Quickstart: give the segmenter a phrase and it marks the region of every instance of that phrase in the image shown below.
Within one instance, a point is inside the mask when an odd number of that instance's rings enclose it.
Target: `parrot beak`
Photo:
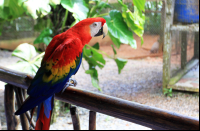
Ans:
[[[108,28],[106,22],[103,27],[103,39],[104,39],[108,32]]]
[[[106,22],[104,25],[95,36],[96,37],[103,35],[103,38],[105,38],[105,36],[106,36],[108,32],[108,28]]]

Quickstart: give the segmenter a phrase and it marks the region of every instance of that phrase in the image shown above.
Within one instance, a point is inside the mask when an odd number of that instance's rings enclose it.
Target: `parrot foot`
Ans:
[[[67,88],[70,86],[76,87],[77,83],[78,82],[74,79],[70,78],[68,82],[66,84],[62,91],[62,94],[66,89]]]

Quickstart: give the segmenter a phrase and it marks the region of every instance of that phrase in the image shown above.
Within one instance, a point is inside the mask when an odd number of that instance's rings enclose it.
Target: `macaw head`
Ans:
[[[88,18],[83,20],[78,23],[73,27],[72,26],[72,30],[76,31],[76,32],[81,35],[80,36],[82,39],[82,41],[85,41],[84,44],[90,43],[88,42],[90,41],[92,37],[103,36],[103,38],[107,35],[108,31],[108,26],[107,28],[106,20],[103,18],[99,18],[99,17],[97,18]]]

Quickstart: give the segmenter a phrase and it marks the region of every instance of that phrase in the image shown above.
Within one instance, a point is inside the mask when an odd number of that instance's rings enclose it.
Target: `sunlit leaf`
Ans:
[[[13,51],[12,56],[15,56],[20,58],[26,61],[30,61],[31,59],[32,58],[36,56],[36,54],[37,54],[34,46],[26,43],[20,45]]]
[[[23,5],[24,2],[28,0],[18,0],[18,4],[19,6]]]
[[[61,0],[49,0],[50,4],[52,5],[56,5],[60,4]]]
[[[30,14],[34,19],[38,18],[37,12],[38,12],[43,16],[47,15],[51,10],[51,8],[49,4],[49,0],[28,0],[26,1],[25,1],[23,5],[26,10],[27,10],[28,14]]]
[[[133,4],[139,9],[142,11],[145,11],[145,4],[146,0],[133,0]]]
[[[26,61],[20,61],[18,62],[13,65],[9,66],[9,68],[14,70],[18,71],[32,75],[35,75],[38,69],[35,65],[30,63]]]
[[[3,8],[4,6],[4,0],[0,0],[0,8]]]
[[[82,20],[87,18],[87,13],[88,15],[89,10],[87,6],[87,3],[83,0],[61,0],[61,5],[66,9],[73,13],[75,14],[73,15],[75,15],[77,19]]]

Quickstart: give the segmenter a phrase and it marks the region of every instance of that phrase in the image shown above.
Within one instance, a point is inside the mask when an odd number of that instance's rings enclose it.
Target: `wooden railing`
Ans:
[[[199,119],[192,118],[171,112],[152,107],[140,104],[109,96],[88,91],[78,89],[69,87],[64,93],[60,93],[56,94],[56,99],[78,106],[91,110],[90,112],[89,129],[96,129],[96,112],[98,112],[134,123],[151,128],[156,130],[158,129],[189,130],[199,130]],[[0,68],[0,80],[9,84],[5,86],[5,110],[7,119],[7,123],[8,129],[15,129],[17,121],[13,114],[15,111],[14,102],[14,92],[16,92],[17,101],[19,106],[22,104],[22,100],[24,100],[24,96],[25,94],[23,90],[28,88],[33,77],[34,76],[28,76],[24,74],[14,71],[8,70],[9,69]],[[76,108],[73,107],[71,110],[72,118],[74,126],[74,129],[80,129],[80,124]],[[26,113],[20,116],[22,124],[23,129],[27,129],[27,122],[30,118],[30,113]],[[34,127],[34,122],[31,123],[32,127]]]

